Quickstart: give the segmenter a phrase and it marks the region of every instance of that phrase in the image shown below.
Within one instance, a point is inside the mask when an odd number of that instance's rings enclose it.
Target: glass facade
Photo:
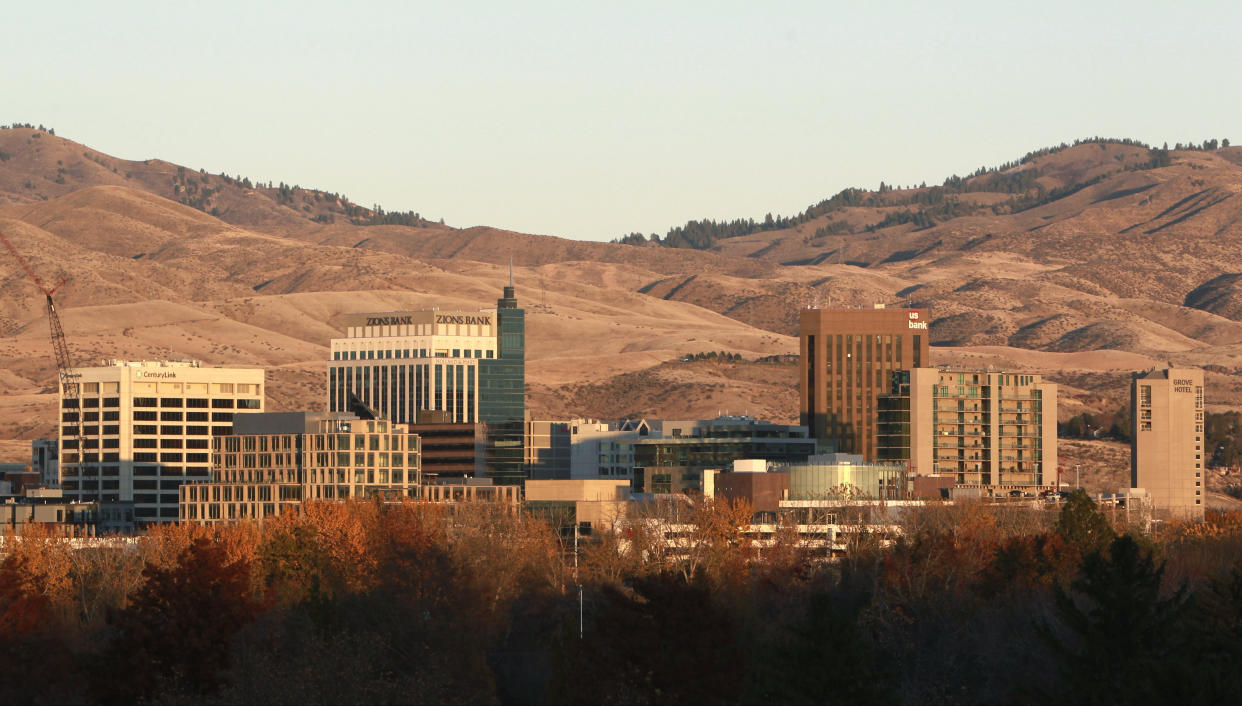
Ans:
[[[525,325],[524,310],[517,308],[513,286],[507,286],[498,304],[497,314],[499,334],[497,359],[479,360],[479,421],[485,425],[488,441],[486,447],[486,465],[490,475],[497,484],[519,484],[526,478],[524,445],[525,391],[525,372],[524,361]]]

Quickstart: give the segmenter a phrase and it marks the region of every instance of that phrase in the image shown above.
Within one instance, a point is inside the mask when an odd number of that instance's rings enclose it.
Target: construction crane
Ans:
[[[58,414],[62,424],[70,420],[63,415],[67,411],[72,411],[74,449],[81,455],[82,434],[80,400],[80,392],[73,369],[63,328],[52,296],[67,280],[63,279],[53,287],[47,287],[7,238],[0,231],[0,240],[19,263],[25,272],[45,296],[46,302],[46,311],[49,322],[51,339],[56,359],[59,389],[65,398],[74,400],[68,405],[62,404]]]

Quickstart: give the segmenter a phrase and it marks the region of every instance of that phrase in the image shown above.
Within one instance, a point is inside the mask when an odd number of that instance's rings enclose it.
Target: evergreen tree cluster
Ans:
[[[731,353],[723,351],[710,351],[706,352],[687,353],[681,356],[679,360],[682,362],[688,362],[705,360],[727,362],[742,362],[743,356],[739,353]]]
[[[36,125],[29,123],[23,123],[15,122],[7,125],[0,125],[0,130],[5,129],[32,129],[52,135],[56,135],[54,128],[48,128],[40,124],[36,126]]]

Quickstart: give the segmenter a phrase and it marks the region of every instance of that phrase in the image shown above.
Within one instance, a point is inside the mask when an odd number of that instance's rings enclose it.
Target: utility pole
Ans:
[[[577,584],[579,603],[579,637],[582,641],[584,634],[584,603],[583,588],[580,582],[578,565],[579,561],[578,553],[579,545],[579,525],[575,512],[574,525],[574,565],[575,583]]]
[[[1076,489],[1080,489],[1080,464],[1075,464],[1076,478]]]

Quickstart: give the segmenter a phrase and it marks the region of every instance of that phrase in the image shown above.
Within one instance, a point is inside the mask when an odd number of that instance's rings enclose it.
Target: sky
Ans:
[[[928,183],[1019,158],[1031,150],[1089,136],[1129,137],[1155,143],[1241,137],[1242,95],[1233,76],[1242,61],[1242,3],[1066,2],[641,2],[234,2],[190,3],[114,0],[108,3],[19,3],[6,8],[0,55],[0,121],[42,124],[102,152],[126,159],[160,158],[189,167],[341,193],[363,205],[410,211],[460,227],[479,225],[585,240],[609,240],[631,232],[662,233],[689,220],[792,215],[844,188]]]

